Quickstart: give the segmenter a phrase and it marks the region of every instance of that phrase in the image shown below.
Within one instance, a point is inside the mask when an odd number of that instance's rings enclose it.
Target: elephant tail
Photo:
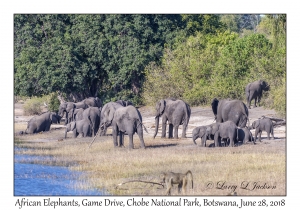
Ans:
[[[148,134],[148,132],[145,125],[141,122],[138,120],[137,128],[140,124],[144,129]]]

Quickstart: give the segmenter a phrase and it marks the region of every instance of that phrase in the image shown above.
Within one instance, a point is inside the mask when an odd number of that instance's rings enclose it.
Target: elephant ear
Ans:
[[[215,98],[214,98],[211,104],[213,112],[216,117],[217,113],[217,109],[219,101],[220,100],[218,100]]]
[[[114,108],[110,106],[108,110],[108,114],[107,112],[108,117],[108,121],[111,122],[112,122],[113,116],[114,116],[114,112],[112,111],[113,109]]]
[[[259,126],[260,122],[260,120],[256,120],[258,121],[254,121],[252,124],[252,128],[255,129]]]
[[[161,99],[163,100],[160,100],[159,105],[160,103],[159,110],[159,114],[162,115],[165,109],[166,104],[165,106],[166,103],[165,100]]]
[[[76,122],[71,122],[70,127],[71,131],[73,131],[76,127]]]

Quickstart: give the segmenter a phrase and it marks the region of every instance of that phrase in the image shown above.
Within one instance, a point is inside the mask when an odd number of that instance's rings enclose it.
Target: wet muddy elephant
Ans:
[[[47,131],[49,131],[52,123],[54,122],[55,123],[59,121],[60,119],[60,117],[54,112],[46,112],[34,117],[28,121],[27,128],[24,133],[29,134],[37,133]]]
[[[186,138],[186,132],[188,125],[191,113],[191,110],[189,105],[183,101],[169,98],[168,99],[164,99],[157,102],[156,105],[155,127],[155,131],[154,138],[155,138],[158,132],[159,122],[159,117],[162,117],[162,133],[161,137],[164,138],[166,137],[166,125],[168,121],[169,127],[169,134],[168,138],[173,138],[178,139],[178,131],[179,125],[182,125],[183,129],[182,130],[182,138]],[[173,128],[174,130],[174,136],[173,133]]]

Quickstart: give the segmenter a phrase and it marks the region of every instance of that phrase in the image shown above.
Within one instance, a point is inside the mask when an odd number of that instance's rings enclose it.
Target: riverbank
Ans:
[[[39,134],[14,136],[16,145],[29,148],[21,153],[29,155],[53,156],[52,161],[45,161],[40,164],[68,166],[69,169],[76,171],[84,171],[90,184],[99,189],[106,189],[111,195],[165,195],[165,190],[159,185],[140,182],[131,182],[119,185],[125,182],[134,180],[161,183],[160,173],[169,171],[185,173],[187,170],[191,170],[193,174],[194,188],[188,185],[187,195],[226,195],[236,191],[238,195],[286,195],[286,149],[285,126],[275,128],[275,140],[267,140],[264,132],[262,140],[255,145],[249,143],[232,148],[228,147],[215,148],[211,147],[202,148],[194,145],[192,141],[191,134],[194,127],[212,123],[214,117],[210,107],[192,107],[192,112],[186,139],[160,139],[161,130],[159,129],[158,137],[152,138],[154,131],[154,110],[149,107],[140,107],[140,111],[145,125],[150,134],[144,133],[146,149],[140,149],[138,136],[134,135],[134,150],[129,150],[125,148],[113,148],[112,136],[98,137],[92,146],[88,148],[93,137],[73,139],[71,133],[64,140],[64,125],[53,125],[51,131]],[[21,105],[17,105],[15,116],[15,133],[26,128],[26,121],[31,118],[22,116]],[[262,116],[276,116],[275,110],[266,110],[261,107],[248,110],[250,122]],[[176,185],[172,191],[172,195],[177,195]],[[125,135],[125,146],[128,146],[128,137]],[[208,145],[212,145],[214,141],[207,141]],[[181,136],[181,130],[178,135]]]

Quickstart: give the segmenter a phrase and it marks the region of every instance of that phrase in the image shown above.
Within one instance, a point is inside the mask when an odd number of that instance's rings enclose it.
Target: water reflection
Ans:
[[[28,163],[34,159],[39,158],[39,156],[15,155],[14,172],[14,196],[25,196],[54,195],[65,196],[74,195],[82,195],[86,196],[93,195],[107,195],[106,191],[101,191],[93,189],[83,190],[78,187],[84,183],[84,181],[80,181],[79,179],[82,174],[81,172],[77,172],[71,171],[66,167],[55,166],[51,166],[38,164],[32,164]]]

